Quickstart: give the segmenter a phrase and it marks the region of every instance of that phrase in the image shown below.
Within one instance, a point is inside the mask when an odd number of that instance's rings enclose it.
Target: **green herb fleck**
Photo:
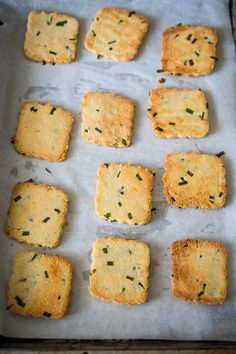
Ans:
[[[141,182],[143,179],[137,172],[136,176]]]
[[[66,46],[67,51],[69,48],[69,46]]]
[[[53,17],[51,16],[49,21],[46,22],[48,23],[46,24],[51,25]]]
[[[57,108],[53,107],[50,112],[51,115],[53,115],[53,113],[57,110],[55,109]]]
[[[156,211],[156,208],[152,208],[151,211]]]
[[[64,26],[67,22],[67,20],[65,20],[63,21],[58,22],[57,21],[56,26]]]
[[[145,288],[141,282],[139,282],[138,285],[144,289],[145,289]]]
[[[161,69],[157,69],[156,72],[158,73],[162,73],[164,71]]]
[[[114,49],[111,47],[109,47],[110,52],[112,50]]]
[[[194,53],[198,56],[200,56],[200,53],[196,51]]]
[[[205,113],[204,111],[202,114],[203,115],[198,116],[201,118],[202,121],[204,119]]]
[[[148,108],[147,111],[150,112],[151,110],[151,108]]]
[[[37,36],[39,36],[40,32],[39,30],[36,35]]]
[[[185,60],[184,63],[185,67],[187,64],[187,60]]]
[[[47,223],[50,219],[50,217],[46,217],[43,221],[43,223]]]
[[[19,195],[15,197],[14,200],[15,202],[19,201],[22,197]]]
[[[131,11],[130,13],[129,11],[128,17],[130,17],[134,14],[136,14],[136,12],[135,11]]]
[[[98,129],[100,128],[95,127],[95,130],[99,132],[100,133],[102,133],[102,130]]]
[[[194,64],[194,63],[193,59],[190,59],[189,62],[190,66],[193,66]]]
[[[49,53],[53,55],[57,55],[57,53],[53,51],[50,50]]]
[[[30,111],[35,112],[37,112],[38,109],[33,106],[30,108]]]
[[[24,282],[28,279],[27,278],[26,278],[19,279],[19,282]]]
[[[118,202],[119,207],[123,206],[122,205],[122,203],[120,202]]]
[[[210,56],[210,58],[217,61],[218,59],[218,58],[214,56]]]
[[[117,175],[117,177],[118,179],[121,173],[121,171],[119,171]]]
[[[159,113],[155,112],[153,113],[153,117],[154,117]]]
[[[218,157],[220,157],[224,155],[225,153],[226,152],[222,151],[217,154],[215,155]]]
[[[100,112],[100,110],[98,109],[95,110],[98,112]]]
[[[182,26],[182,23],[181,22],[176,25],[177,26]]]
[[[22,234],[22,236],[29,236],[30,234],[30,232],[28,231],[23,231]]]
[[[128,276],[127,274],[126,278],[132,281],[134,280],[134,277]]]
[[[99,59],[103,56],[99,54],[98,54],[97,57],[97,59]]]
[[[189,170],[188,169],[187,174],[192,177],[194,174]]]
[[[219,197],[222,197],[223,193],[224,192],[220,192],[219,195]]]
[[[25,307],[25,304],[19,296],[16,296],[15,299],[17,303],[17,305],[22,306],[20,307]]]
[[[211,194],[209,198],[211,199],[215,199],[216,198],[212,195]]]
[[[60,300],[61,298],[60,294],[57,299]]]
[[[109,212],[105,214],[104,213],[104,217],[108,219],[111,217],[111,213]]]
[[[160,127],[156,127],[156,130],[161,131],[161,132],[165,130],[164,129]]]
[[[124,186],[122,186],[120,191],[118,192],[122,195],[124,195],[124,191],[122,190],[124,190]]]
[[[59,215],[60,211],[60,210],[56,208],[54,208],[54,211],[58,213]]]
[[[187,184],[189,183],[182,177],[180,177],[181,180],[182,181],[177,184],[181,186]]]
[[[13,305],[14,304],[9,304],[11,305],[7,306],[6,310],[9,310]]]
[[[185,38],[188,40],[190,40],[192,36],[192,34],[190,34]]]
[[[176,33],[175,38],[179,37],[179,34],[177,34]]]
[[[31,262],[35,260],[35,259],[38,255],[39,254],[34,254],[33,258],[32,256]]]
[[[46,65],[46,61],[43,60],[42,63],[42,65]]]
[[[96,35],[96,34],[94,30],[92,28],[91,33],[92,31],[94,38]]]
[[[186,112],[190,114],[193,114],[194,112],[192,109],[188,108],[186,108]]]
[[[124,22],[125,21],[121,19],[120,21],[119,19],[119,24]]]
[[[176,125],[176,123],[174,122],[169,122],[169,125]]]
[[[108,249],[107,248],[103,248],[103,253],[107,254],[108,253]]]
[[[44,271],[45,277],[48,278],[49,278],[48,273],[47,271]]]
[[[127,145],[127,143],[125,139],[122,139],[122,143],[123,145]]]
[[[50,318],[51,317],[51,313],[45,311],[44,313],[43,311],[43,316]]]
[[[104,163],[104,164],[108,169],[109,165],[108,163]]]
[[[129,254],[132,254],[132,251],[130,250],[128,250]]]
[[[51,170],[50,170],[47,168],[44,169],[50,174],[52,173]]]
[[[194,38],[192,42],[193,45],[197,40],[197,38]]]
[[[126,215],[128,215],[128,217],[130,220],[133,219],[132,213],[130,212]]]
[[[206,102],[206,107],[208,110],[208,102]]]
[[[113,266],[114,264],[114,262],[112,261],[107,261],[107,265],[109,266]]]
[[[203,286],[203,290],[202,291],[198,293],[198,297],[200,297],[204,294],[204,290],[205,290],[206,285],[204,282]]]
[[[115,40],[108,42],[108,44],[111,44],[116,43],[116,40]]]

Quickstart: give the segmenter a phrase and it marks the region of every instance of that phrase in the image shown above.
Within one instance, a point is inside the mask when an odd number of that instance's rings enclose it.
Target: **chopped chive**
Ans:
[[[208,110],[208,102],[206,102],[206,107]]]
[[[204,37],[204,39],[208,39],[208,37]]]
[[[11,305],[7,306],[6,310],[9,310],[13,305],[14,304],[9,304]]]
[[[141,282],[139,282],[138,285],[144,289],[145,289],[145,288]]]
[[[160,127],[156,127],[156,130],[161,131],[161,132],[165,130],[164,129]]]
[[[57,299],[60,300],[61,298],[60,294]]]
[[[30,108],[30,111],[35,112],[37,112],[38,109],[33,106]]]
[[[156,211],[156,208],[152,208],[151,211]]]
[[[154,117],[159,113],[155,112],[153,113],[153,117]]]
[[[192,42],[193,45],[197,40],[197,38],[194,38]]]
[[[215,155],[218,157],[220,157],[224,155],[225,153],[226,152],[222,151],[217,154]]]
[[[186,108],[186,112],[190,114],[193,114],[194,112],[192,109],[188,108]]]
[[[190,40],[192,36],[192,34],[190,34],[185,38],[188,40]]]
[[[40,32],[39,30],[36,35],[37,36],[39,36]]]
[[[43,221],[43,223],[47,223],[50,219],[50,217],[46,217]]]
[[[97,59],[99,59],[103,56],[99,54],[98,54],[97,57]]]
[[[185,67],[187,64],[187,60],[185,60],[184,63]]]
[[[134,280],[134,277],[128,276],[127,274],[126,278],[132,281]]]
[[[208,44],[213,45],[213,42],[209,41],[208,40]]]
[[[48,317],[48,318],[51,317],[51,313],[45,311],[44,313],[43,311],[43,316]]]
[[[210,58],[217,61],[218,59],[218,58],[214,56],[210,56]]]
[[[156,70],[157,73],[162,73],[164,71],[161,69]]]
[[[104,213],[104,217],[108,219],[111,217],[111,213],[109,212],[105,214]]]
[[[136,176],[141,182],[143,179],[137,172]]]
[[[114,49],[111,47],[109,47],[110,52],[112,50]]]
[[[180,35],[178,34],[176,34],[175,37],[176,38]]]
[[[55,109],[57,108],[53,107],[50,112],[51,115],[53,115],[53,113],[57,110]]]
[[[117,177],[118,179],[121,173],[121,171],[119,171],[117,175]]]
[[[53,51],[50,50],[49,53],[53,55],[57,55],[57,53]]]
[[[126,215],[128,215],[128,217],[130,220],[133,219],[132,213],[130,212]]]
[[[50,174],[53,173],[47,168],[44,169]]]
[[[120,202],[118,202],[119,207],[123,206],[122,205],[122,203]]]
[[[148,108],[147,111],[150,112],[151,110],[151,108]]]
[[[102,133],[102,130],[98,129],[100,128],[95,127],[95,130],[99,132],[100,133]]]
[[[169,122],[169,125],[176,125],[176,123],[174,122]]]
[[[196,51],[194,53],[198,56],[200,56],[200,53]]]
[[[15,197],[14,200],[15,202],[19,201],[22,197],[19,195]]]
[[[194,64],[194,63],[193,59],[190,59],[189,62],[190,66],[193,66]]]
[[[108,42],[108,44],[111,44],[116,43],[116,40],[115,40]]]
[[[72,41],[76,40],[76,38],[69,38],[70,41]]]
[[[205,113],[204,111],[202,114],[203,115],[198,116],[201,118],[202,121],[204,119]]]
[[[208,200],[213,204],[214,204],[214,200],[210,200],[212,199]]]
[[[98,112],[100,112],[100,110],[98,109],[95,110]]]
[[[219,197],[222,197],[223,193],[224,192],[220,192],[219,195]]]
[[[91,33],[92,31],[94,38],[96,35],[96,34],[94,30],[92,28]]]
[[[46,65],[46,61],[44,59],[42,62],[42,65]]]
[[[46,24],[51,25],[53,17],[51,16],[49,21],[46,22],[48,23]]]
[[[59,215],[60,211],[60,210],[56,208],[54,208],[54,211],[58,213]]]
[[[127,143],[125,139],[122,139],[122,143],[123,145],[127,145]]]
[[[135,11],[131,11],[130,13],[129,11],[128,17],[130,17],[134,14],[136,14],[136,12]]]
[[[187,174],[192,177],[194,174],[189,170],[188,169]]]
[[[48,278],[49,278],[48,273],[47,271],[44,271],[45,277]]]
[[[131,253],[132,255],[132,251],[130,250],[128,250],[130,255]]]
[[[87,129],[83,130],[87,133],[90,131]]]
[[[182,23],[181,22],[176,25],[177,26],[182,26]]]
[[[189,183],[182,177],[180,178],[181,180],[182,181],[177,184],[181,186],[182,185],[184,185]]]
[[[125,21],[121,19],[120,21],[119,19],[119,24],[124,22]]]
[[[22,234],[22,236],[29,236],[30,234],[30,232],[28,231],[23,231]]]
[[[38,254],[34,254],[34,255],[31,260],[31,262],[35,260],[34,259],[38,256]]]
[[[122,288],[122,294],[125,290],[125,288]]]
[[[63,21],[58,22],[57,21],[56,26],[64,26],[67,22],[67,20],[65,20]]]
[[[67,51],[69,48],[69,46],[66,46]]]
[[[22,306],[20,307],[25,307],[25,304],[19,296],[16,296],[15,299],[17,303],[17,305]]]
[[[208,197],[211,199],[215,199],[215,196],[211,195]]]
[[[109,266],[113,266],[114,264],[114,262],[112,261],[107,261],[107,265]]]
[[[27,278],[26,278],[19,279],[19,282],[24,282],[28,279]]]
[[[204,282],[202,291],[198,293],[198,297],[202,296],[204,294],[204,290],[205,290],[206,285]]]
[[[108,169],[109,165],[108,163],[104,163],[104,164]]]
[[[107,254],[108,253],[108,249],[107,248],[103,248],[103,253]]]

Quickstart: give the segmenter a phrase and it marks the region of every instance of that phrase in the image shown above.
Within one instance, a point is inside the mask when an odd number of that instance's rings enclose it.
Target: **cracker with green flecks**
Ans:
[[[82,138],[88,143],[106,146],[123,148],[128,147],[131,143],[132,133],[134,121],[135,105],[132,100],[112,93],[98,92],[90,92],[84,95],[81,107],[82,109]]]
[[[136,55],[146,33],[148,28],[148,22],[145,17],[135,13],[134,11],[129,11],[125,9],[117,8],[104,8],[99,10],[94,18],[90,31],[88,32],[84,43],[86,48],[90,51],[95,53],[98,57],[102,56],[122,61],[128,61],[133,60]]]
[[[178,25],[177,26],[168,28],[163,32],[162,39],[162,57],[161,62],[163,71],[168,74],[193,76],[208,75],[214,70],[216,59],[217,61],[216,52],[217,37],[216,32],[213,28],[204,26]]]
[[[135,304],[141,304],[146,301],[148,294],[149,281],[148,280],[149,274],[150,254],[150,250],[147,244],[141,242],[119,238],[109,237],[97,239],[93,245],[91,271],[90,274],[90,285],[89,290],[91,295],[102,300],[111,301],[115,303],[132,305]]]
[[[65,160],[67,154],[70,136],[74,119],[70,112],[67,111],[60,107],[57,107],[50,103],[32,102],[27,102],[22,105],[18,119],[18,122],[15,139],[15,147],[16,151],[27,156],[57,162]]]
[[[188,239],[174,242],[172,245],[172,294],[174,298],[181,299],[187,301],[193,301],[200,304],[222,304],[225,300],[227,293],[227,257],[226,250],[223,244],[214,241],[202,240],[192,240]]]
[[[7,308],[14,314],[35,317],[40,317],[56,319],[63,317],[66,313],[69,305],[73,272],[73,268],[72,264],[67,258],[60,256],[50,255],[29,251],[19,251],[16,255],[13,263],[12,274],[9,281],[7,299]]]
[[[69,199],[66,193],[62,190],[54,186],[43,184],[37,184],[30,182],[23,182],[17,184],[13,190],[11,198],[11,203],[8,214],[6,226],[6,233],[12,238],[19,242],[23,242],[31,245],[49,248],[53,248],[59,245],[64,225],[66,221],[66,216],[68,209],[68,205]]]
[[[153,180],[153,172],[146,168],[137,165],[133,165],[126,163],[114,163],[106,164],[107,163],[99,165],[97,173],[96,190],[96,198],[95,202],[96,214],[102,218],[111,222],[118,221],[116,222],[131,224],[145,224],[149,222],[151,215]]]
[[[74,17],[54,12],[55,13],[49,13],[37,11],[31,11],[28,16],[27,29],[26,36],[25,34],[24,50],[26,57],[35,61],[41,61],[47,63],[69,63],[75,60],[77,49],[77,42],[79,31],[79,21]]]
[[[211,209],[217,209],[223,207],[226,201],[226,184],[225,171],[223,159],[215,155],[203,154],[196,152],[188,153],[184,152],[168,154],[165,159],[163,180],[164,186],[164,192],[168,203],[178,207],[187,207]]]
[[[187,89],[165,88],[158,88],[150,91],[150,104],[149,113],[152,131],[156,136],[166,138],[176,138],[174,137],[182,138],[186,137],[193,138],[200,138],[206,135],[209,129],[208,116],[208,107],[204,93],[198,89]]]

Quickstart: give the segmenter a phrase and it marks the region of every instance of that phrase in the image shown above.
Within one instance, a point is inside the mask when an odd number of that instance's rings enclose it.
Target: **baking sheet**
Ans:
[[[236,139],[236,107],[235,92],[236,74],[235,55],[228,9],[228,0],[162,0],[156,1],[94,0],[68,1],[58,0],[53,3],[45,0],[30,1],[4,0],[0,2],[0,19],[5,23],[0,28],[0,76],[1,80],[0,101],[0,225],[1,229],[0,286],[0,334],[7,336],[32,338],[124,339],[128,338],[196,340],[236,340],[235,260],[236,242],[235,193]],[[15,184],[30,178],[40,182],[58,185],[70,194],[70,208],[61,244],[57,249],[45,251],[50,254],[62,254],[71,259],[74,265],[74,278],[71,305],[67,316],[61,320],[34,319],[11,315],[5,308],[5,296],[13,258],[17,250],[36,248],[16,243],[5,236],[4,227],[11,191]],[[104,302],[91,297],[87,291],[92,243],[98,237],[109,235],[120,236],[144,241],[150,244],[152,255],[149,298],[146,304],[131,307]],[[169,246],[175,240],[186,237],[203,238],[224,242],[228,250],[229,289],[226,304],[213,306],[189,304],[170,298],[170,257]],[[226,153],[224,159],[227,172],[228,198],[226,208],[209,211],[175,208],[167,205],[162,190],[163,157],[169,152],[199,150],[206,153],[217,153],[222,150]],[[144,226],[129,226],[106,222],[96,216],[94,209],[95,179],[98,162],[130,162],[143,165],[156,171],[153,205],[157,210],[153,213],[151,222]],[[28,100],[37,100],[63,106],[72,112],[76,118],[68,158],[64,163],[53,163],[27,158],[16,153],[9,140],[15,133],[17,115],[20,104]],[[167,79],[165,86],[192,88],[199,87],[205,92],[209,104],[210,134],[202,139],[158,139],[152,134],[147,113],[149,96],[148,90],[157,87],[160,76]],[[219,39],[217,68],[211,76],[198,78],[171,76],[155,73],[160,68],[161,34],[164,29],[179,22],[214,26],[217,30]],[[132,146],[126,149],[105,148],[87,144],[81,139],[80,132],[81,119],[80,106],[82,95],[89,90],[112,91],[134,99],[137,104],[137,109]],[[83,48],[83,41],[95,12],[103,6],[119,6],[142,13],[150,19],[150,29],[138,56],[133,62],[124,63],[103,59],[97,60],[95,56]],[[79,17],[81,28],[77,61],[69,65],[43,65],[27,60],[22,53],[27,14],[32,9],[64,12]],[[46,167],[53,173],[48,173]]]

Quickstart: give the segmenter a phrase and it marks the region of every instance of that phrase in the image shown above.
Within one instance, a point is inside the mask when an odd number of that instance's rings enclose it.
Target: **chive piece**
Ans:
[[[51,313],[45,311],[44,313],[43,311],[43,316],[50,318],[51,317]]]
[[[145,289],[145,288],[141,282],[139,282],[138,285],[144,289]]]
[[[188,169],[187,174],[192,177],[194,174],[189,170]]]
[[[46,270],[44,273],[46,278],[49,278],[48,273]]]
[[[121,173],[121,171],[119,171],[117,175],[117,177],[118,179]]]
[[[137,172],[136,176],[141,182],[143,179]]]
[[[130,212],[126,215],[128,215],[128,217],[130,220],[133,219],[132,213]]]
[[[46,65],[46,61],[44,59],[42,62],[42,65]]]
[[[98,112],[100,112],[100,110],[98,109],[95,110]]]
[[[156,211],[156,208],[152,208],[151,211]]]
[[[60,210],[56,208],[54,208],[54,211],[58,213],[59,215],[60,211]]]
[[[182,185],[184,185],[189,183],[182,177],[180,178],[181,180],[182,181],[177,184],[181,186]]]
[[[180,35],[178,34],[176,34],[175,37],[176,38]]]
[[[198,116],[201,118],[202,121],[204,119],[205,113],[204,111],[202,114],[203,115]]]
[[[128,17],[130,17],[134,14],[136,14],[136,12],[135,11],[131,11],[130,13],[129,11]]]
[[[194,64],[194,63],[193,59],[190,59],[189,62],[190,66],[193,66]]]
[[[49,53],[55,55],[57,55],[57,53],[53,51],[50,50]]]
[[[47,168],[44,169],[50,174],[53,173]]]
[[[124,195],[124,191],[122,190],[124,190],[124,186],[122,186],[120,191],[118,192],[122,195]]]
[[[109,49],[110,51],[114,49],[112,48],[111,46]]]
[[[210,195],[209,198],[211,199],[215,199],[215,196],[214,195]]]
[[[99,59],[103,56],[99,54],[98,54],[97,57],[97,59]]]
[[[116,40],[115,40],[108,42],[108,44],[111,44],[116,43]]]
[[[19,201],[22,197],[19,195],[15,197],[14,200],[15,202]]]
[[[155,112],[153,113],[153,117],[154,117],[159,113]]]
[[[108,249],[107,248],[103,248],[103,253],[107,254],[108,253]]]
[[[174,197],[172,196],[170,197],[173,202],[175,202],[176,201]]]
[[[192,42],[193,45],[197,40],[197,38],[194,38]]]
[[[53,17],[51,16],[49,21],[46,22],[48,23],[46,24],[51,25]]]
[[[125,139],[122,139],[122,143],[123,145],[127,145],[127,143]]]
[[[198,56],[200,56],[200,53],[196,51],[194,53]]]
[[[156,70],[157,73],[162,73],[164,71],[161,69]]]
[[[57,299],[60,300],[61,298],[60,294]]]
[[[204,294],[204,290],[205,290],[206,285],[204,282],[203,286],[203,290],[202,291],[198,293],[198,297],[202,296]]]
[[[30,234],[30,232],[28,231],[23,231],[22,234],[22,236],[29,236]]]
[[[98,129],[100,128],[95,127],[95,130],[99,132],[100,133],[102,133],[102,130]]]
[[[218,157],[220,157],[224,155],[225,153],[226,152],[222,151],[217,154],[215,155]]]
[[[108,169],[109,165],[108,163],[104,163],[104,164]]]
[[[88,129],[83,130],[87,133],[89,132]]]
[[[34,254],[34,255],[31,260],[31,262],[35,260],[34,259],[38,256],[38,254]]]
[[[192,109],[188,108],[186,108],[186,112],[190,114],[193,114],[194,112]]]
[[[181,22],[176,25],[177,26],[182,26],[182,23]]]
[[[25,307],[25,304],[19,296],[16,296],[15,299],[17,303],[17,305],[22,306],[20,307]]]
[[[72,41],[76,40],[76,38],[71,38],[68,40]]]
[[[219,195],[219,197],[222,197],[223,193],[224,192],[220,192]]]
[[[114,264],[114,262],[112,261],[107,261],[107,265],[109,266],[113,266]]]
[[[187,64],[187,60],[185,60],[184,63],[185,67]]]
[[[50,217],[46,217],[43,221],[43,223],[47,223],[50,219]]]
[[[63,21],[58,22],[57,21],[56,26],[64,26],[67,22],[67,20],[65,20]]]
[[[218,58],[214,56],[210,56],[210,58],[217,61],[218,59]]]
[[[192,34],[190,34],[185,38],[188,40],[190,40],[192,36]]]
[[[104,213],[104,217],[108,219],[111,217],[111,213],[109,212],[105,214]]]
[[[134,280],[134,277],[128,276],[126,276],[126,278],[132,281]]]
[[[91,33],[92,31],[94,38],[96,35],[96,34],[94,30],[92,28]]]
[[[147,111],[150,112],[151,110],[151,108],[148,108]]]
[[[66,46],[67,51],[69,48],[69,46]]]
[[[125,288],[122,288],[122,292],[121,295],[125,290]]]
[[[23,278],[18,281],[20,282],[24,282],[28,279],[27,278]]]
[[[169,122],[169,125],[176,125],[176,123],[174,122]]]
[[[39,30],[36,35],[37,36],[39,36],[40,32]]]
[[[121,19],[120,21],[119,19],[119,24],[124,22],[125,21]]]
[[[161,131],[161,132],[165,130],[164,129],[160,127],[156,127],[156,130]]]
[[[7,306],[6,310],[9,310],[13,305],[14,304],[9,304],[11,305]]]
[[[204,37],[204,39],[208,39],[208,37]]]
[[[38,109],[33,106],[30,108],[30,111],[35,112],[37,112]]]
[[[118,202],[119,207],[123,206],[122,205],[122,203],[120,202]]]
[[[208,110],[208,102],[206,102],[206,107]]]
[[[128,250],[130,255],[131,253],[132,255],[132,251],[130,250]]]
[[[53,113],[57,110],[55,109],[57,108],[53,107],[50,112],[51,115],[53,115]]]

